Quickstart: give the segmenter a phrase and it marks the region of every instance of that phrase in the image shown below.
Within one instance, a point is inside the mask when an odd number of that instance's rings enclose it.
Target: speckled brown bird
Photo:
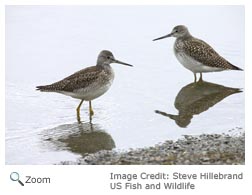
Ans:
[[[116,60],[111,52],[107,50],[100,51],[97,61],[96,66],[88,67],[77,72],[59,81],[49,85],[41,86],[37,86],[37,90],[44,92],[55,92],[59,93],[76,98],[81,100],[81,101],[77,108],[77,115],[78,121],[80,118],[80,108],[84,100],[85,101],[89,101],[89,113],[91,118],[94,113],[92,108],[91,101],[99,97],[105,93],[111,86],[114,79],[114,74],[113,70],[110,65],[112,63],[116,63],[129,66],[133,66],[132,65]]]
[[[182,25],[177,25],[179,26],[174,27],[171,33],[169,34],[153,40],[154,41],[162,39],[169,37],[175,37],[176,39],[174,46],[174,53],[178,60],[184,67],[188,69],[194,73],[194,81],[196,82],[197,78],[195,73],[200,73],[200,80],[202,80],[202,72],[214,72],[226,70],[242,70],[242,69],[233,65],[217,53],[212,47],[202,40],[196,38],[191,35],[186,26]]]

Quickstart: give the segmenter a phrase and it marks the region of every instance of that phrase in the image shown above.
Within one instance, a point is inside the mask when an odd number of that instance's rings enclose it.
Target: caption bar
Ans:
[[[243,180],[243,172],[239,173],[220,173],[222,172],[215,173],[211,172],[193,173],[192,174],[176,172],[170,173],[149,173],[143,172],[139,174],[112,173],[109,174],[110,187],[111,190],[140,190],[144,189],[147,190],[151,189],[157,190],[161,189],[172,190],[192,190],[196,189],[195,181],[198,180]]]

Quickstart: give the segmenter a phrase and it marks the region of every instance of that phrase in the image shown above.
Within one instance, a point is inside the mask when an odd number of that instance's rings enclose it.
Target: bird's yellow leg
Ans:
[[[198,82],[197,81],[196,73],[194,73],[194,83]]]
[[[77,114],[77,120],[80,125],[81,123],[81,119],[79,114]]]
[[[76,110],[77,112],[77,117],[80,118],[80,108],[84,100],[81,100],[81,101]]]
[[[93,116],[94,114],[94,110],[93,112],[91,101],[89,101],[89,110],[90,116]]]
[[[202,74],[201,72],[200,75],[199,81],[202,82],[203,81]]]

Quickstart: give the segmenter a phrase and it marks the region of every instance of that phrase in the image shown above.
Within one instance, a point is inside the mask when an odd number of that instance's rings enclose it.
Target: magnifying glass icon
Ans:
[[[19,179],[19,174],[16,172],[12,172],[10,175],[10,179],[13,181],[18,181],[19,184],[23,186],[24,186],[23,181],[22,183]]]

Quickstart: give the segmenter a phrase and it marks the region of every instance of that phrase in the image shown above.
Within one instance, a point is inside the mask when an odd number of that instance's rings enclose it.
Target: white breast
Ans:
[[[110,78],[102,79],[101,77],[100,81],[92,83],[88,87],[84,88],[77,89],[72,92],[61,91],[62,94],[70,96],[74,98],[81,99],[87,101],[89,101],[97,98],[104,94],[104,93],[108,91],[112,84],[114,79],[114,73],[112,69],[112,67],[109,71]]]
[[[224,69],[213,67],[207,66],[197,61],[191,57],[187,55],[183,52],[175,52],[175,54],[179,62],[186,68],[195,73],[206,72],[210,72],[221,71]]]

